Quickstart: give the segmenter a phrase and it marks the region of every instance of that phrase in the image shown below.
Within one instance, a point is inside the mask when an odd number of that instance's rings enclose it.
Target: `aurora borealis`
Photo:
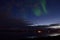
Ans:
[[[13,0],[7,1],[7,0],[1,3],[4,4],[4,8],[3,6],[2,9],[7,10],[6,13],[9,14],[9,18],[18,19],[16,20],[21,19],[22,19],[26,21],[29,21],[34,24],[47,24],[56,23],[60,23],[60,0]],[[7,5],[8,5],[8,6],[7,7]]]
[[[41,4],[44,12],[47,13],[47,12],[46,5],[47,7],[46,3],[47,5],[46,0],[42,0],[42,3]]]
[[[50,27],[53,24],[53,25],[60,24],[60,0],[2,0],[0,1],[0,28],[3,31],[3,33],[1,33],[3,36],[1,36],[3,38],[4,35],[4,39],[5,37],[8,38],[9,36],[11,36],[11,34],[12,34],[12,37],[15,37],[16,34],[16,37],[19,36],[18,38],[22,37],[24,33],[24,37],[27,37],[28,35],[35,35],[35,36],[38,36],[39,38],[40,34],[37,33],[38,31],[41,31],[40,28],[41,27],[42,30],[44,30],[44,31],[42,31],[43,33],[42,33],[42,37],[44,35],[46,36],[45,34],[47,34],[48,31],[48,35],[50,30],[49,30],[50,28],[46,30],[45,28],[47,26],[47,27]],[[51,29],[53,31],[55,32],[54,30],[56,30],[56,33],[57,31],[60,31],[60,30],[57,30],[53,28],[53,30]],[[27,30],[29,29],[29,30],[31,30],[31,31],[26,31],[25,28],[27,28]],[[11,30],[11,32],[13,32],[13,33],[10,33],[10,30]],[[22,34],[21,32],[24,31]],[[22,31],[19,30],[22,29]],[[21,33],[21,36],[20,36],[20,33]],[[57,26],[56,28],[59,27]],[[5,30],[6,28],[7,30]],[[38,30],[36,31],[36,29]],[[17,31],[18,33],[16,33]],[[25,32],[27,32],[27,34]],[[14,31],[14,30],[16,30]],[[32,30],[34,30],[32,31]],[[6,32],[8,32],[6,33]],[[52,26],[53,27],[53,26]],[[43,28],[43,29],[42,28]],[[24,29],[24,30],[23,30]],[[31,29],[32,29],[32,30]],[[4,31],[3,30],[4,30]],[[24,30],[25,30],[25,31]],[[9,31],[9,32],[8,31]],[[36,31],[36,32],[35,31]],[[4,32],[5,32],[5,33]],[[32,33],[31,33],[32,32]],[[46,33],[45,33],[46,32]],[[59,32],[60,33],[60,32]],[[8,34],[8,35],[7,35]],[[38,35],[37,35],[38,34]],[[7,37],[6,37],[7,36]],[[14,39],[15,39],[15,38]]]
[[[44,14],[45,13],[47,13],[46,6],[46,0],[40,0],[40,4],[42,8],[42,11],[40,8],[38,5],[38,3],[36,6],[33,11],[34,11],[34,12],[36,16],[40,16],[43,9]]]

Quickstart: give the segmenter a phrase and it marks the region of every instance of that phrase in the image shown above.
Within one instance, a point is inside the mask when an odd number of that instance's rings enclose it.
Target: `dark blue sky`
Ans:
[[[28,21],[31,21],[33,24],[51,24],[51,23],[60,23],[60,0],[46,0],[47,3],[47,11],[49,13],[45,14],[45,13],[42,13],[42,15],[39,16],[35,16],[34,13],[32,12],[32,9],[34,7],[34,4],[38,3],[38,4],[40,4],[39,0],[34,0],[32,1],[32,0],[25,0],[25,1],[22,1],[22,0],[18,1],[18,0],[15,2],[20,3],[17,5],[18,7],[16,7],[14,4],[12,9],[12,16],[11,16],[12,18],[20,19],[20,18],[24,18],[24,20],[28,20]],[[18,5],[19,5],[19,6]]]

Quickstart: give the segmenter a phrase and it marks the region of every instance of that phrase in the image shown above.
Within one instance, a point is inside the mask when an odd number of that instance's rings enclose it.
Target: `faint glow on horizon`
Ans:
[[[33,24],[28,26],[34,26],[45,25],[56,24],[60,24],[59,21],[51,20],[53,21],[49,20],[45,21],[41,21],[37,20],[39,21],[31,21],[32,23]]]
[[[27,25],[30,26],[34,26],[45,25],[51,25],[47,23],[48,24],[44,23],[46,24],[37,24]]]

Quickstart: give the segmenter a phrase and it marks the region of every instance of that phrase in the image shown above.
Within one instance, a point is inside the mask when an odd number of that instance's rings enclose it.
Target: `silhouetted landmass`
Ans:
[[[22,27],[22,28],[27,26],[29,23],[24,22],[23,20],[11,19],[7,19],[1,20],[0,18],[0,27],[4,28],[2,27],[7,28],[11,28],[15,27],[19,28]]]
[[[48,26],[56,26],[60,25],[60,23],[58,24],[51,24]]]

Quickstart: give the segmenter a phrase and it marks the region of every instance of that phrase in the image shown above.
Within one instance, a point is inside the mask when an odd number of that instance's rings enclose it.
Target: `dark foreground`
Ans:
[[[12,29],[0,29],[0,39],[6,39],[7,40],[11,39],[11,40],[17,40],[17,39],[35,39],[36,38],[36,39],[39,39],[40,38],[40,39],[45,39],[46,38],[47,39],[47,38],[54,38],[54,39],[58,37],[60,37],[60,36],[55,36],[55,37],[52,36],[52,37],[47,36],[47,33],[44,34],[44,33],[37,33],[36,29],[35,31],[28,30],[27,32],[26,30],[12,30]],[[35,31],[36,31],[36,32]],[[44,32],[44,31],[43,32]]]

